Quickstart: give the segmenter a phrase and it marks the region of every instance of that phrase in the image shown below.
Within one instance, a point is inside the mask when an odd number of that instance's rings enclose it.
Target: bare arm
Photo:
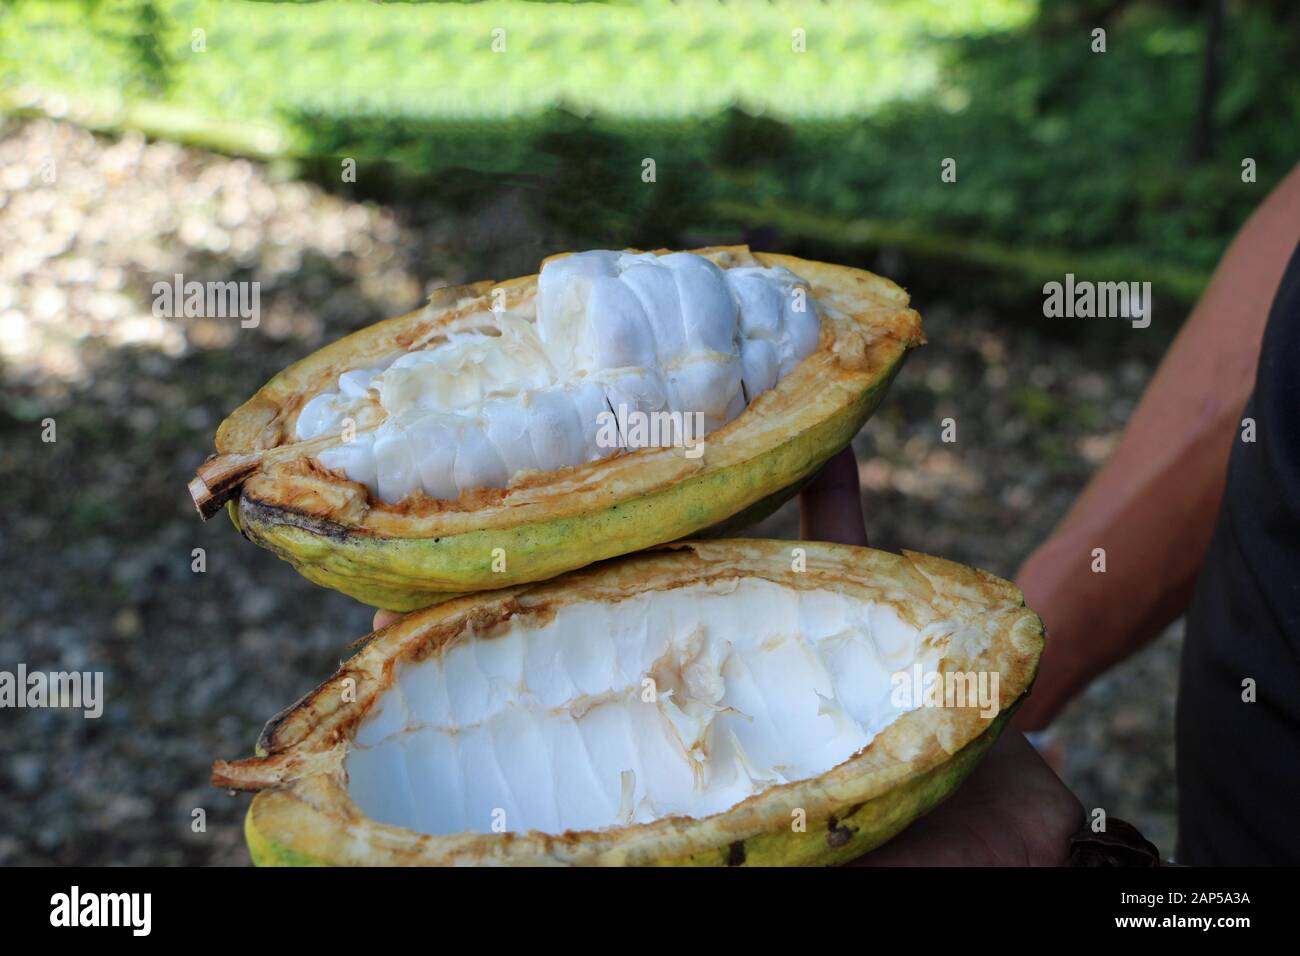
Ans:
[[[1093,478],[1060,526],[1026,561],[1016,576],[1030,606],[1043,616],[1049,636],[1037,683],[1016,719],[1023,729],[1042,728],[1090,680],[1152,638],[1185,608],[1209,544],[1224,488],[1228,455],[1240,427],[1242,410],[1252,389],[1261,340],[1271,302],[1300,233],[1300,169],[1295,168],[1242,228],[1219,264],[1208,287],[1163,360],[1108,463]],[[1106,573],[1092,571],[1095,548],[1105,549]]]

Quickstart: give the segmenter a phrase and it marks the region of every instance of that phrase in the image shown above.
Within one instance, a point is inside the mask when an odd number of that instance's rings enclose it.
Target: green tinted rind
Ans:
[[[376,607],[408,612],[461,593],[499,588],[550,578],[604,559],[674,541],[722,524],[729,531],[742,520],[751,522],[771,513],[834,454],[847,445],[874,411],[903,360],[904,352],[855,400],[835,414],[762,456],[600,511],[509,528],[486,530],[432,539],[401,539],[312,529],[287,522],[284,513],[241,500],[235,523],[246,536],[288,561],[307,578]],[[494,553],[506,555],[506,571],[493,572]]]
[[[330,866],[328,862],[297,851],[273,840],[257,829],[254,814],[257,797],[245,817],[244,829],[246,841],[253,864],[259,867],[289,867]]]

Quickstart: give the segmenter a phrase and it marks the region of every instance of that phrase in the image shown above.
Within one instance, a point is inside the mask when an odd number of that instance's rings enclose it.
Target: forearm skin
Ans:
[[[1049,635],[1035,689],[1016,718],[1021,729],[1041,729],[1090,680],[1152,639],[1185,608],[1210,541],[1224,489],[1229,451],[1241,433],[1241,414],[1253,386],[1260,345],[1271,302],[1300,233],[1300,169],[1290,173],[1242,229],[1219,264],[1207,290],[1165,356],[1108,463],[1094,477],[1059,527],[1025,562],[1016,576],[1030,606],[1042,615]],[[1094,549],[1105,549],[1105,572],[1094,571]]]

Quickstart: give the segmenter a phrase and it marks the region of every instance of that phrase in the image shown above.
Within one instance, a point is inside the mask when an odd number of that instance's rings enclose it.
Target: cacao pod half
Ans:
[[[214,785],[258,792],[246,817],[246,837],[257,864],[782,865],[844,862],[883,843],[946,797],[972,770],[1030,686],[1043,644],[1043,627],[1013,584],[937,557],[825,544],[738,539],[680,543],[599,564],[549,581],[450,599],[382,629],[329,680],[267,725],[254,758],[214,765]]]
[[[500,314],[538,315],[538,276],[440,290],[423,309],[361,330],[310,355],[276,376],[220,425],[216,451],[191,483],[191,493],[205,518],[224,504],[243,534],[291,563],[308,578],[375,606],[399,610],[416,609],[457,594],[538,581],[607,558],[759,519],[779,506],[831,456],[847,445],[875,408],[908,350],[923,342],[919,318],[899,286],[865,271],[732,246],[695,250],[722,270],[788,268],[808,288],[821,322],[806,346],[812,350],[770,387],[728,412],[699,447],[646,447],[550,470],[511,471],[507,487],[469,487],[453,499],[418,490],[393,501],[321,462],[338,440],[329,436],[300,440],[303,407],[339,384],[397,353],[444,348],[462,329]],[[682,309],[692,305],[689,291],[681,291]]]

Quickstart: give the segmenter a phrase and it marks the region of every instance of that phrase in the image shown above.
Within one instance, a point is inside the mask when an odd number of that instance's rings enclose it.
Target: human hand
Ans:
[[[855,866],[1053,866],[1069,864],[1071,837],[1085,821],[1083,807],[1020,732],[1007,727],[970,776],[951,797],[886,844],[850,863]]]

